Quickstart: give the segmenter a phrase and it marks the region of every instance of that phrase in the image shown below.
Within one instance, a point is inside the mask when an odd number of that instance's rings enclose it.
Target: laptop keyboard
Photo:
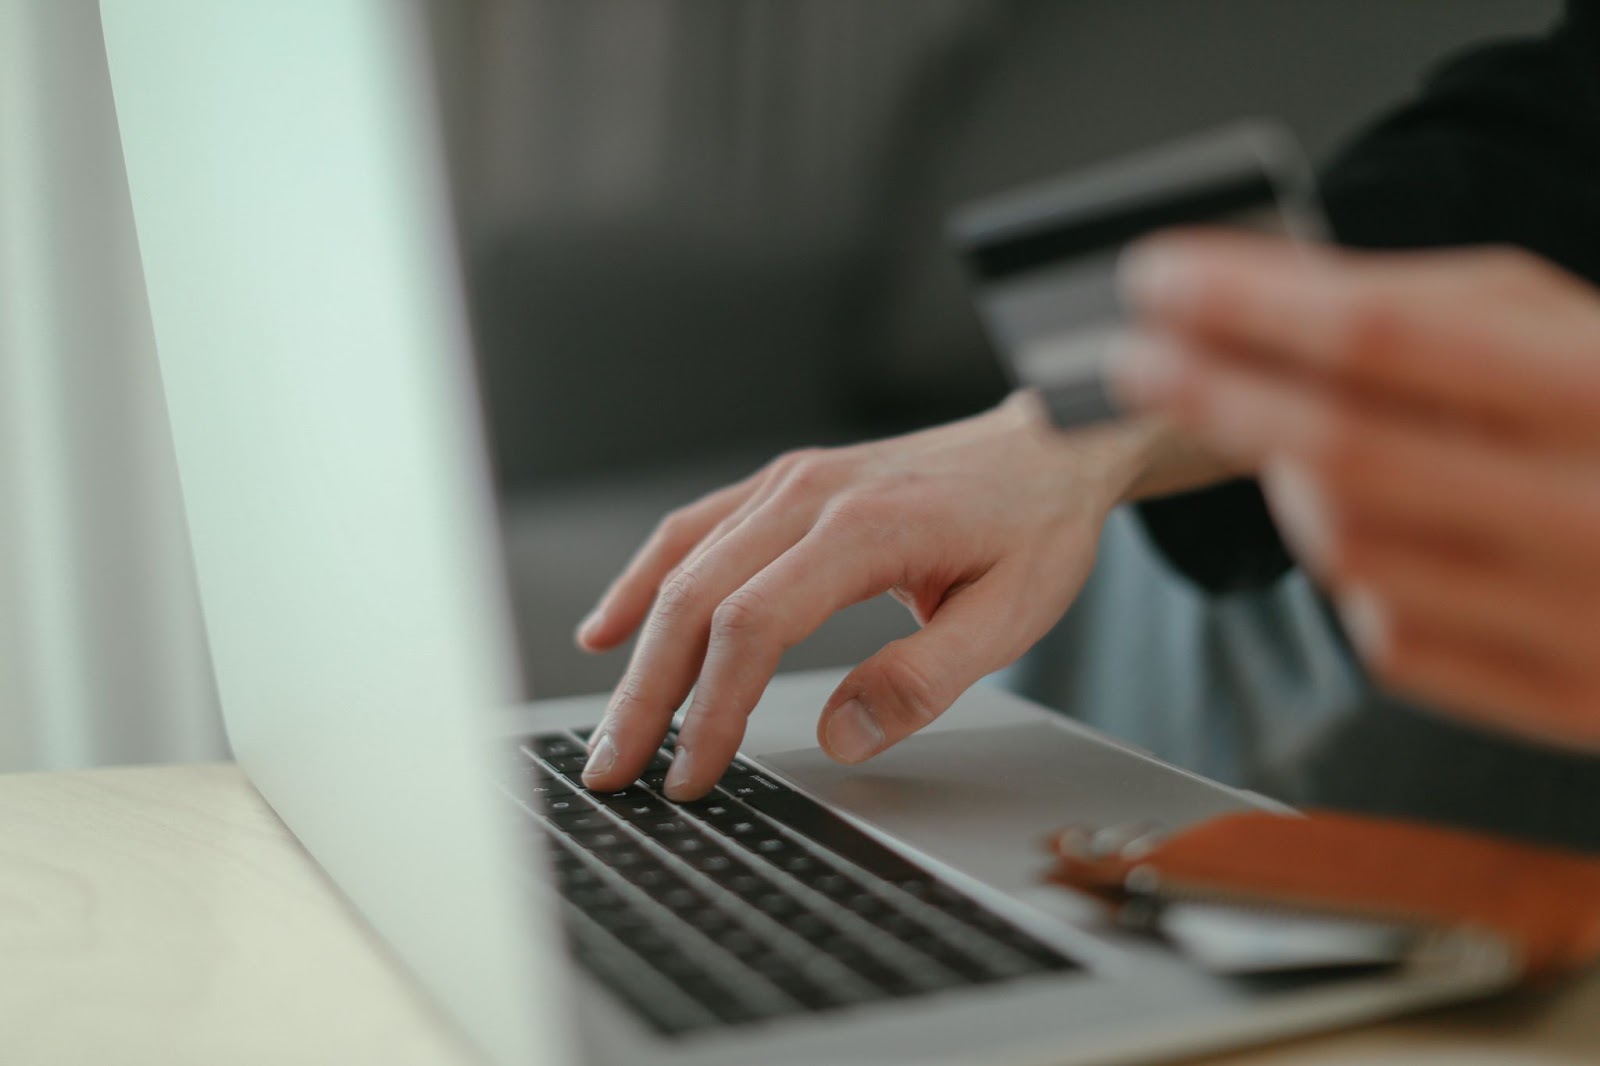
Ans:
[[[590,793],[578,781],[587,757],[584,731],[529,735],[518,742],[518,784],[511,791],[530,814],[529,830],[544,835],[562,901],[563,922],[574,959],[661,1033],[671,1036],[1076,970],[1078,965],[979,902],[948,885],[746,760],[738,759],[708,798],[675,804],[661,794],[676,730],[636,783],[620,793]]]

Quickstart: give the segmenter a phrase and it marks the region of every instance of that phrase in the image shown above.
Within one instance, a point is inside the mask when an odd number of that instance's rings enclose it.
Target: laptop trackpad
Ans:
[[[1048,861],[1042,846],[1049,833],[1075,822],[1099,825],[1148,820],[1175,826],[1248,805],[1235,794],[1069,728],[1045,722],[987,728],[926,731],[859,767],[841,767],[815,748],[762,755],[760,761],[820,798],[1002,891],[1013,892],[1033,887]]]

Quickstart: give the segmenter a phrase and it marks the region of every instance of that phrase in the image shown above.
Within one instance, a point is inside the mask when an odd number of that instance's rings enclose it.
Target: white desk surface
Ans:
[[[233,765],[207,765],[0,776],[0,1062],[33,1065],[326,1063],[344,1066],[469,1063],[478,1061],[386,955]],[[1329,1066],[1359,1063],[1389,1066],[1573,1066],[1600,1063],[1600,973],[1559,993],[1494,1002],[1205,1061],[1206,1066]]]

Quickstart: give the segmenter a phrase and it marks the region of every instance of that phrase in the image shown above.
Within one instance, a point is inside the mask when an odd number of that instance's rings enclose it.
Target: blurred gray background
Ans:
[[[1424,69],[1468,43],[1544,25],[1556,4],[1483,0],[716,0],[483,0],[450,6],[441,26],[454,152],[527,667],[537,696],[596,690],[616,680],[622,655],[590,660],[571,649],[570,630],[662,511],[750,470],[782,448],[885,434],[981,410],[1004,393],[940,229],[947,208],[963,200],[1250,114],[1284,118],[1318,159],[1415,86]],[[789,656],[790,666],[854,663],[912,624],[901,608],[886,600],[851,610]],[[1182,585],[1147,576],[1097,610],[1118,614],[1096,630],[1125,630],[1142,614],[1202,613]],[[1106,567],[1158,571],[1130,524],[1118,521]],[[1061,703],[1072,686],[1035,669],[1033,694]]]
[[[942,420],[991,404],[1001,390],[937,231],[944,207],[965,197],[1250,113],[1284,117],[1319,156],[1413,86],[1426,67],[1466,43],[1543,26],[1557,6],[1548,0],[458,0],[437,11],[451,136],[525,655],[538,696],[602,689],[618,676],[620,655],[588,660],[572,649],[569,630],[660,513],[794,445],[848,440]],[[211,696],[93,0],[0,0],[0,769],[203,758],[222,753]],[[1236,607],[1202,604],[1160,569],[1125,518],[1116,521],[1091,592],[1018,683],[1182,760],[1216,769],[1172,723],[1236,700],[1227,684],[1181,713],[1170,704],[1181,670],[1098,716],[1081,692],[1120,692],[1150,655],[1190,660]],[[847,612],[789,658],[792,666],[853,663],[911,624],[897,605],[876,602]],[[1262,658],[1245,623],[1240,654]]]

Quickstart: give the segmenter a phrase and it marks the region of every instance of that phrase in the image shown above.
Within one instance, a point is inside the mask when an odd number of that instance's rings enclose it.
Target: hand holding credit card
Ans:
[[[1225,225],[1315,240],[1324,234],[1312,173],[1290,132],[1274,123],[1252,120],[962,207],[950,220],[949,234],[974,284],[976,302],[998,355],[1016,385],[1040,392],[1056,426],[1066,429],[1120,417],[1121,412],[1105,384],[1103,368],[1129,327],[1118,293],[1117,266],[1123,248],[1154,231],[1189,225]]]

